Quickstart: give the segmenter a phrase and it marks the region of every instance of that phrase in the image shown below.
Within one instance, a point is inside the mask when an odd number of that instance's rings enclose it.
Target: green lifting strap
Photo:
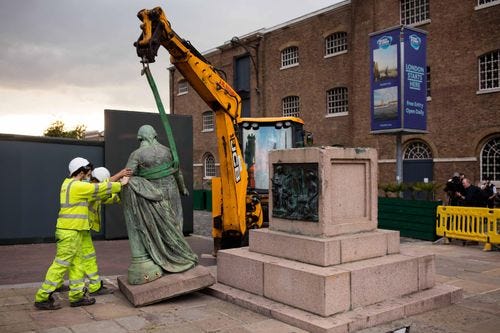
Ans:
[[[150,179],[155,179],[167,176],[173,174],[179,170],[179,160],[175,142],[169,121],[166,114],[159,94],[153,77],[149,68],[148,64],[144,65],[143,73],[145,73],[149,84],[152,90],[160,115],[167,137],[172,155],[173,161],[170,163],[165,163],[153,168],[141,172],[141,176]],[[149,178],[151,177],[157,177],[155,178]]]
[[[173,174],[179,170],[173,167],[173,162],[163,163],[154,167],[146,169],[141,169],[138,174],[141,177],[151,180],[162,178]]]

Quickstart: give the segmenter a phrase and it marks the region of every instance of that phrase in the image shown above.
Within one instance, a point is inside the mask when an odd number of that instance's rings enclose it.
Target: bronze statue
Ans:
[[[126,167],[132,169],[133,175],[130,179],[128,187],[123,192],[123,205],[132,257],[132,261],[128,270],[128,283],[133,284],[143,284],[154,280],[162,276],[163,272],[172,273],[182,272],[194,267],[197,263],[198,258],[184,238],[182,231],[182,210],[179,191],[184,195],[190,194],[184,183],[181,171],[172,162],[172,155],[169,148],[157,142],[157,133],[151,125],[142,125],[138,131],[137,137],[141,146],[130,154]]]

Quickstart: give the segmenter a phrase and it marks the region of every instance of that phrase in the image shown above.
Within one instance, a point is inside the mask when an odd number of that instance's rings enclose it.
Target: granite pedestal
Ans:
[[[208,290],[214,295],[312,332],[350,332],[450,304],[459,300],[462,294],[459,288],[435,285],[434,277],[435,269],[433,256],[400,253],[398,231],[383,230],[377,229],[377,154],[373,148],[328,148],[306,148],[271,151],[269,156],[271,176],[277,165],[308,165],[317,168],[317,183],[311,188],[318,188],[317,221],[293,219],[273,216],[273,190],[270,194],[270,216],[269,229],[251,230],[249,236],[249,247],[219,251],[217,261],[217,283]]]

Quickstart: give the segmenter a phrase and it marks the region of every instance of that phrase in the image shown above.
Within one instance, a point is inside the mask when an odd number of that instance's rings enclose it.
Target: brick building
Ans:
[[[339,145],[347,147],[375,147],[379,153],[379,183],[395,182],[396,166],[396,141],[393,135],[375,135],[370,133],[370,69],[369,33],[404,24],[427,31],[427,134],[404,135],[402,144],[403,156],[404,181],[429,179],[443,184],[454,171],[464,172],[475,184],[490,176],[500,185],[500,0],[463,0],[454,2],[431,0],[352,0],[341,2],[268,29],[263,29],[238,37],[203,54],[217,68],[222,69],[227,74],[227,80],[243,98],[243,115],[256,117],[290,115],[297,115],[304,120],[306,130],[314,132],[314,145]],[[194,188],[207,188],[205,181],[216,173],[217,151],[213,113],[173,66],[170,70],[170,109],[172,113],[193,115],[194,145]]]

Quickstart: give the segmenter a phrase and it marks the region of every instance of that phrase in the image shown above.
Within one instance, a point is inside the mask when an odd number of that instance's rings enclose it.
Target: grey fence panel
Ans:
[[[92,142],[52,138],[0,134],[0,244],[28,243],[50,241],[54,239],[54,234],[59,205],[60,187],[63,181],[68,175],[68,164],[71,159],[77,156],[84,157],[96,165],[103,165],[104,149],[102,142]]]

